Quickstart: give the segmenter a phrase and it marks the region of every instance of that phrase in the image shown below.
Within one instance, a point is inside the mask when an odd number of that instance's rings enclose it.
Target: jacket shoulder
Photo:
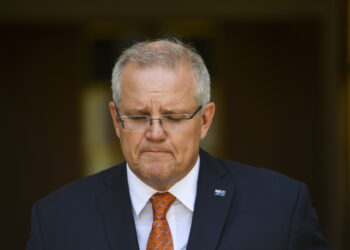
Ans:
[[[90,199],[93,195],[106,187],[106,181],[114,175],[117,174],[123,169],[123,164],[121,164],[107,169],[95,174],[71,182],[59,188],[36,202],[36,206],[53,206],[59,204],[66,204],[70,202],[74,203],[74,202]]]
[[[245,190],[252,191],[263,194],[269,194],[269,196],[274,195],[272,194],[279,195],[294,194],[294,197],[296,197],[305,184],[301,182],[280,173],[270,170],[262,168],[251,166],[237,162],[220,159],[218,159],[221,165],[229,171],[233,176],[235,180],[240,186],[245,188]]]

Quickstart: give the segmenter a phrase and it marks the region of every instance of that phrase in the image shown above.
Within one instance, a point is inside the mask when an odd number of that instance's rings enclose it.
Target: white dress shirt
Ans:
[[[195,200],[196,196],[198,175],[199,171],[199,164],[200,160],[199,155],[195,165],[187,175],[168,190],[176,199],[167,212],[167,219],[172,235],[174,246],[174,250],[185,250],[187,246],[191,226]],[[152,205],[149,200],[153,194],[157,193],[158,191],[149,186],[140,180],[131,170],[127,163],[127,176],[131,200],[133,208],[133,212],[139,246],[141,250],[145,250],[147,245],[148,238],[152,227],[153,219]]]

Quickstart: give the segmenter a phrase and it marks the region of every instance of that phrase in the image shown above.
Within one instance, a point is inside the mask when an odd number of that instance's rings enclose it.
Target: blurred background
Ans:
[[[128,1],[34,0],[30,1],[2,0],[0,4],[0,51],[1,167],[1,236],[0,249],[23,250],[29,235],[31,206],[34,202],[66,183],[109,167],[123,160],[117,138],[114,134],[106,103],[111,99],[109,80],[113,64],[122,49],[137,41],[162,37],[177,36],[194,45],[204,57],[212,77],[212,98],[217,104],[216,119],[208,137],[203,143],[204,148],[217,156],[277,171],[306,183],[310,190],[314,206],[318,212],[323,230],[335,250],[350,250],[350,55],[348,5],[347,0],[274,0],[172,1]]]

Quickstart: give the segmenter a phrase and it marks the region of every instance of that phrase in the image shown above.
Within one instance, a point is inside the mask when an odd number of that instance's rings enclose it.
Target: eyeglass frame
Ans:
[[[155,120],[159,120],[161,125],[163,124],[164,117],[171,115],[185,115],[189,116],[183,119],[184,120],[191,120],[203,107],[203,105],[199,105],[197,109],[191,114],[175,114],[177,113],[172,114],[168,114],[162,115],[159,117],[154,117],[146,115],[142,115],[143,117],[147,117],[147,119],[149,122],[149,126],[148,130],[152,125],[152,121]],[[124,125],[125,120],[122,119],[125,118],[140,117],[140,115],[125,116],[121,116],[119,112],[119,110],[117,104],[114,102],[115,109],[118,117],[118,121],[120,121],[123,129],[129,132],[142,133],[146,131],[147,131],[147,129],[144,131],[131,131],[126,129]]]

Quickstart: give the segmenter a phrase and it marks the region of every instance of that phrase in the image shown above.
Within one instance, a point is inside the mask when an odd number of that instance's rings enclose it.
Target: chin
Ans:
[[[151,162],[147,162],[143,164],[141,164],[142,168],[146,170],[147,172],[152,173],[162,173],[169,169],[168,165],[170,165],[164,162],[160,161],[155,161]]]
[[[150,179],[156,179],[160,180],[167,179],[168,175],[169,177],[169,172],[171,172],[171,167],[169,166],[169,162],[167,165],[165,162],[157,161],[159,162],[148,162],[144,164],[140,165],[142,166],[141,172]]]

